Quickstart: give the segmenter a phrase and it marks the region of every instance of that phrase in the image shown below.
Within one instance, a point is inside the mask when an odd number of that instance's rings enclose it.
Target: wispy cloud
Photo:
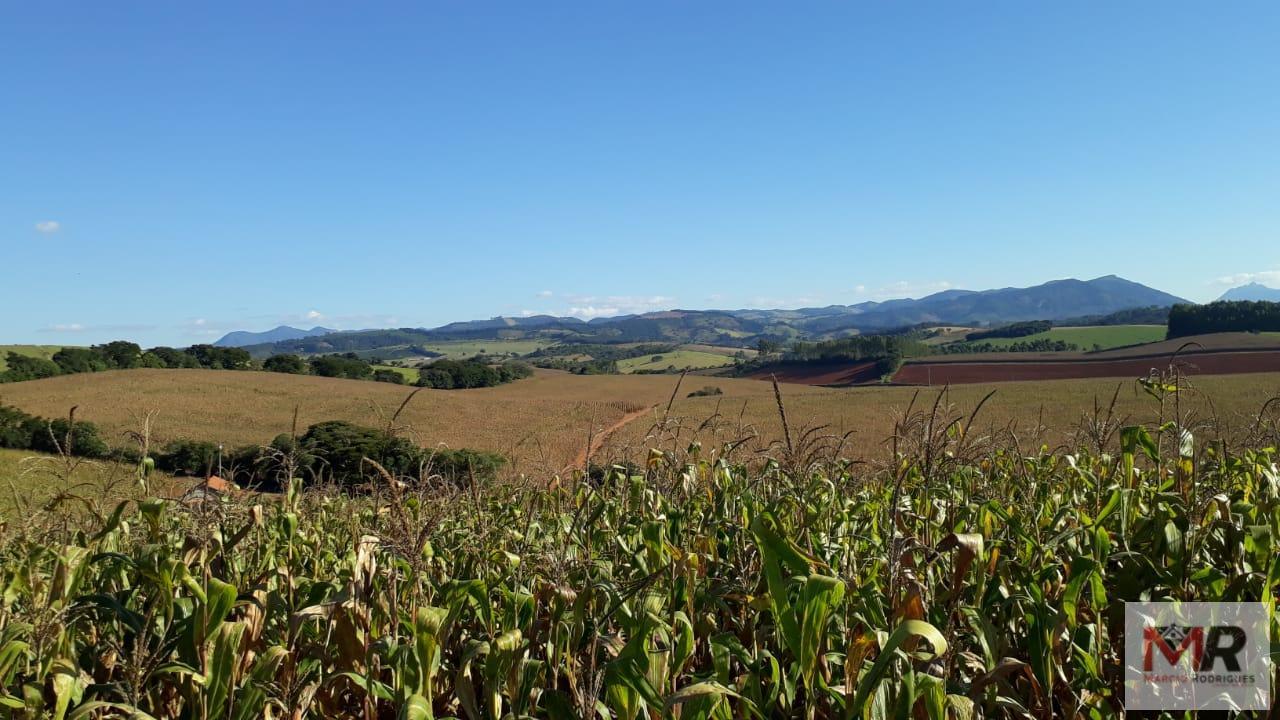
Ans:
[[[571,304],[565,314],[583,319],[630,314],[637,314],[673,308],[676,301],[673,297],[657,295],[651,296],[608,296],[570,295],[566,297]]]
[[[143,324],[120,324],[90,325],[74,322],[56,324],[42,328],[38,331],[45,333],[84,333],[88,332],[103,333],[115,332],[125,334],[151,331],[157,329],[157,325]]]
[[[34,227],[37,232],[47,235],[57,233],[61,228],[59,221],[48,220],[46,221],[37,222]]]
[[[946,280],[927,282],[912,282],[904,280],[880,286],[873,287],[863,284],[859,284],[853,288],[854,295],[860,298],[876,300],[881,300],[905,298],[918,298],[957,287],[951,282]]]
[[[1233,275],[1223,276],[1215,279],[1214,284],[1225,287],[1234,287],[1251,283],[1257,283],[1273,287],[1280,287],[1280,270],[1268,270],[1266,271],[1237,273]]]
[[[753,309],[797,309],[797,308],[818,306],[826,304],[820,295],[803,295],[801,296],[782,297],[764,296],[758,296],[751,298],[749,307]]]
[[[554,292],[550,290],[543,290],[536,293],[536,297],[541,298],[549,298],[554,296]]]

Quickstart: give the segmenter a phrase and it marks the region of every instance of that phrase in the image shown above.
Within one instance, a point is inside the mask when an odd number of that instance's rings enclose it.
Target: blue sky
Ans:
[[[646,2],[181,3],[17,3],[7,8],[0,32],[0,342],[87,343],[128,336],[146,344],[203,342],[231,329],[265,329],[281,322],[337,327],[430,326],[454,320],[537,312],[590,316],[651,309],[814,305],[920,295],[947,287],[981,289],[1114,273],[1199,301],[1252,278],[1280,286],[1280,7],[1277,3],[766,3]]]

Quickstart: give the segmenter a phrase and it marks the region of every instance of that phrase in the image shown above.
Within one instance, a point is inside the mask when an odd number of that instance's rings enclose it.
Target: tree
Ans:
[[[76,347],[66,347],[53,354],[52,359],[61,369],[65,373],[72,373],[95,372],[110,369],[109,360],[99,351],[95,349]]]
[[[290,374],[307,374],[308,370],[308,365],[303,359],[296,355],[290,354],[281,354],[269,357],[263,364],[263,369],[267,371]]]
[[[0,381],[7,382],[18,382],[52,377],[61,374],[61,368],[54,362],[47,359],[23,355],[10,351],[7,355],[6,362],[9,368],[4,373],[0,373]]]
[[[170,368],[195,368],[200,367],[200,361],[195,357],[187,352],[170,347],[160,346],[151,349],[144,354],[144,358],[148,355],[158,359],[162,363],[161,367]]]
[[[111,367],[121,369],[128,369],[141,366],[142,350],[136,343],[124,341],[113,341],[102,345],[93,346],[93,350],[99,352],[107,361]]]
[[[408,383],[403,374],[396,370],[384,368],[374,370],[372,378],[375,381],[403,385]]]
[[[326,355],[312,358],[310,364],[313,373],[320,376],[355,379],[368,379],[372,374],[372,368],[368,363],[353,356],[345,355]]]
[[[228,347],[219,347],[207,344],[200,344],[189,347],[186,351],[196,358],[200,366],[211,369],[248,370],[252,368],[252,358],[248,352],[242,348]]]
[[[88,422],[75,422],[73,426],[67,419],[60,418],[50,421],[39,418],[32,418],[27,424],[31,432],[31,449],[43,452],[98,458],[108,456],[110,449],[102,438],[96,425]]]
[[[775,353],[781,349],[781,345],[777,341],[762,338],[757,341],[757,352],[762,355],[767,355]]]

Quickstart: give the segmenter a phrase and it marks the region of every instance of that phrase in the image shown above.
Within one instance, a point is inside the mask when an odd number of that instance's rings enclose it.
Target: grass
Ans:
[[[620,373],[630,373],[646,370],[663,370],[673,367],[678,370],[720,367],[733,364],[733,357],[724,354],[683,349],[670,352],[627,359],[618,361],[618,368]]]
[[[979,341],[997,346],[1007,346],[1017,342],[1031,341],[1044,339],[1065,341],[1076,345],[1083,351],[1093,350],[1096,345],[1104,349],[1158,342],[1165,339],[1166,327],[1162,325],[1117,325],[1115,326],[1055,327],[1045,332],[1018,338],[995,338]]]
[[[20,355],[50,359],[56,353],[64,347],[59,345],[0,345],[0,372],[6,371],[7,367],[6,359],[9,352],[13,352]]]
[[[108,461],[73,459],[69,465],[64,458],[31,451],[0,448],[0,520],[13,519],[16,511],[42,507],[63,492],[104,503],[147,496],[137,479],[135,466]],[[190,478],[179,480],[157,471],[147,479],[153,493],[176,497],[193,482]],[[82,500],[66,502],[73,511],[81,509]]]

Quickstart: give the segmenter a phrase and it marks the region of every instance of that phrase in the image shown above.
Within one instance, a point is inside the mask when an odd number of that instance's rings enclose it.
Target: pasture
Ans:
[[[732,356],[726,354],[684,349],[680,349],[670,352],[621,360],[617,363],[619,372],[626,374],[641,371],[660,371],[673,368],[677,370],[715,368],[734,364]]]

